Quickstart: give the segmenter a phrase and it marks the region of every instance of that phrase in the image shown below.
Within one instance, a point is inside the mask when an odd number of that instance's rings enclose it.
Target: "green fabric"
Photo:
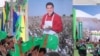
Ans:
[[[43,39],[43,38],[36,37],[34,38],[33,39],[33,46],[41,45],[39,46],[42,47]]]
[[[45,35],[41,36],[43,37],[32,37],[34,38],[30,37],[29,41],[22,43],[22,52],[24,53],[28,51],[34,46],[40,45],[40,48],[43,47],[45,37],[47,36]],[[54,50],[58,47],[59,41],[59,40],[56,35],[48,35],[48,39],[46,47],[47,48]]]
[[[4,40],[7,36],[7,33],[3,31],[0,31],[0,42],[3,38]]]
[[[29,42],[28,40],[28,47],[30,50],[33,46],[33,40],[32,38]]]
[[[56,35],[48,35],[48,39],[46,47],[47,48],[54,50],[57,49],[57,48],[59,44],[59,40]],[[42,45],[42,47],[44,43],[44,39],[46,38],[46,35],[43,35],[43,40]]]
[[[79,48],[81,49],[82,50],[86,49],[87,48],[83,46]]]
[[[17,31],[16,34],[16,40],[19,40],[20,38],[20,31]]]
[[[28,51],[29,50],[30,50],[28,46],[30,44],[28,40],[27,42],[22,43],[22,52],[24,53]]]
[[[100,44],[98,44],[98,53],[100,56]]]
[[[94,48],[94,45],[92,44],[87,44],[87,48],[88,47]]]
[[[82,39],[83,37],[83,27],[82,22],[78,22],[78,39]]]
[[[100,55],[100,47],[98,50],[98,54]]]
[[[26,0],[24,0],[23,5],[24,5],[29,1]]]
[[[47,48],[51,49],[55,49],[54,50],[58,47],[59,43],[59,38],[58,40],[57,36],[53,35],[49,35],[47,46]]]
[[[16,25],[16,29],[17,28],[21,26],[21,15],[20,15],[17,21],[15,27]]]
[[[14,46],[15,50],[10,50],[9,52],[11,56],[20,56],[20,52],[19,49],[18,44],[15,44]]]
[[[20,15],[16,23],[16,35],[15,36],[18,41],[20,37],[20,31],[21,33],[20,29],[21,31],[21,17]]]
[[[98,50],[98,54],[100,55],[100,47]]]
[[[30,38],[29,41],[22,43],[22,49],[23,53],[27,52],[28,51],[34,46],[41,45],[42,39],[43,38],[37,37],[33,37],[35,38]]]
[[[10,56],[14,56],[15,54],[14,50],[10,50],[10,52],[9,50]]]
[[[76,11],[74,7],[73,11],[73,15],[72,22],[73,28],[72,26],[73,30],[73,38],[76,43]]]
[[[5,7],[6,17],[6,21],[8,21],[10,9],[9,3],[7,2],[6,1]]]
[[[85,46],[81,45],[79,46],[81,50],[85,50],[87,48]]]
[[[20,56],[20,52],[18,44],[14,44],[14,48],[16,48],[14,50],[10,50],[9,52],[11,56]]]
[[[18,44],[15,44],[14,48],[15,46],[15,54],[13,55],[17,56],[20,56],[20,52]]]

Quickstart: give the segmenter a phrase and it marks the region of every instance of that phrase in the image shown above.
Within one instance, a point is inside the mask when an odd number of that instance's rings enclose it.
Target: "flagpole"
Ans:
[[[28,29],[28,0],[27,0],[25,10],[25,15],[26,19],[25,17],[26,21],[25,19],[26,23],[26,32],[25,30],[26,34],[26,40],[28,41],[29,40]]]
[[[74,7],[73,10],[73,20],[72,18],[73,22],[72,21],[73,24],[73,38],[75,43],[76,41],[76,12]]]
[[[2,16],[1,18],[2,10],[3,10],[1,6],[0,8],[0,32],[1,30],[2,25],[1,27],[2,23],[1,24],[2,21]]]
[[[9,28],[10,28],[8,32],[11,34],[13,33],[13,7],[14,3],[13,5],[13,0],[10,0],[10,8],[11,6],[10,11],[10,17],[9,22],[10,20],[9,24]]]

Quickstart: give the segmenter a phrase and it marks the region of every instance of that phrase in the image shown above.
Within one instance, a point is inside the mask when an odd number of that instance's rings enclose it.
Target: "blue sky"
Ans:
[[[59,14],[60,15],[66,14],[68,17],[71,13],[72,15],[72,0],[28,0],[28,4],[29,10],[28,8],[29,16],[43,16],[46,12],[46,7],[45,6],[47,2],[53,2],[55,7],[55,12]]]
[[[84,10],[83,11],[88,13],[92,15],[100,14],[100,5],[79,5],[81,6],[77,5],[73,7],[80,10]]]

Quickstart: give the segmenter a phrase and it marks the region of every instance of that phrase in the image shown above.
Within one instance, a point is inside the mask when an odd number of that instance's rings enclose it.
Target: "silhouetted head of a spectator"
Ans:
[[[39,49],[39,45],[38,45],[34,47],[32,51],[32,56],[38,56]]]
[[[80,39],[76,39],[76,42],[80,41],[78,40]]]
[[[13,36],[7,36],[7,38],[13,38]]]
[[[4,38],[2,41],[1,39],[1,43],[3,46],[6,42]]]
[[[6,42],[10,42],[13,41],[13,36],[7,36],[6,40],[5,38]]]
[[[56,52],[51,52],[46,55],[48,56],[60,56],[60,54]]]
[[[99,40],[99,45],[100,43],[100,38]]]
[[[39,55],[37,56],[44,56],[46,53],[46,48],[40,48],[39,53]]]

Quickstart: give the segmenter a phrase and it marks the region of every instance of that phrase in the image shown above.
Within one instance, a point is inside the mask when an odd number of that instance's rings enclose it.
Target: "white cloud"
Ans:
[[[0,7],[3,7],[5,4],[5,0],[0,0]]]
[[[10,2],[12,0],[7,0],[5,1]],[[14,3],[16,0],[13,0]]]
[[[95,17],[81,10],[76,10],[76,17],[84,17],[93,18]]]
[[[73,5],[97,5],[95,4],[100,3],[100,0],[73,0]]]
[[[96,14],[94,17],[100,20],[100,14]]]
[[[0,0],[0,7],[4,7],[5,3],[5,1],[10,2],[12,0]],[[16,0],[13,0],[13,2],[16,2]]]

